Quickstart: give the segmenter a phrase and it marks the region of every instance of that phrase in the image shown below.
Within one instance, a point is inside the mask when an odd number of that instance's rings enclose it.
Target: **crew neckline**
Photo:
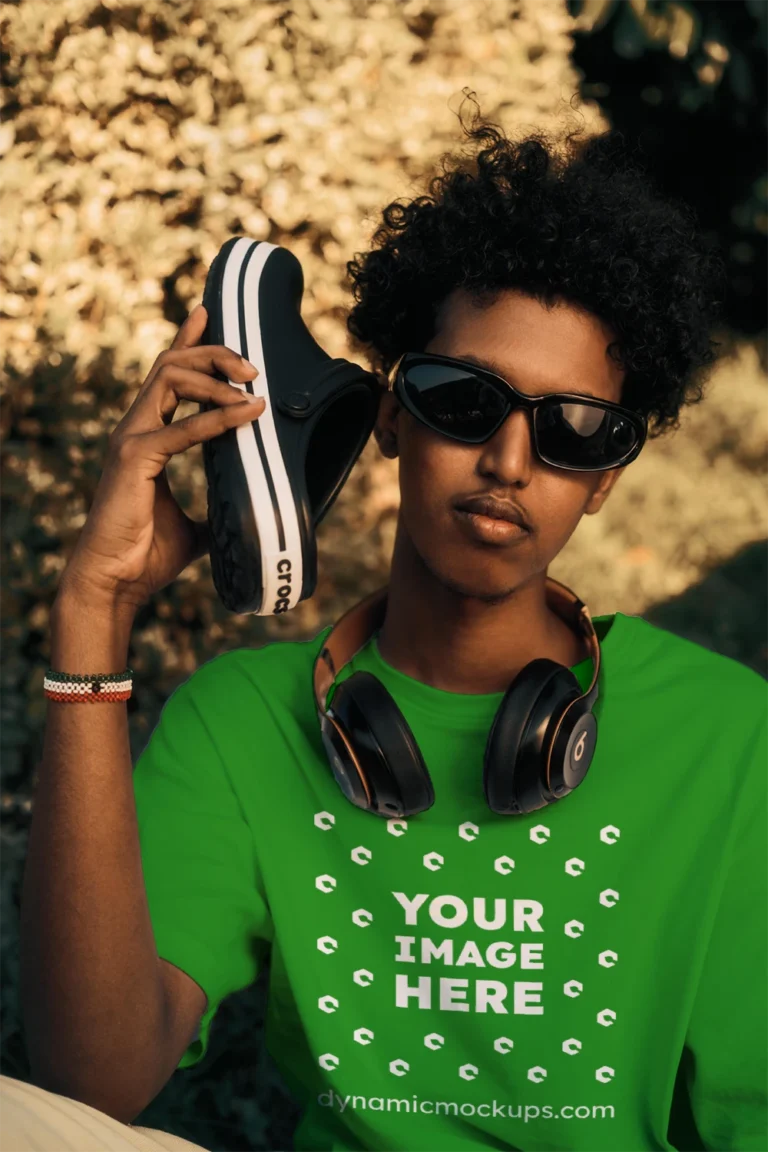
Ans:
[[[378,629],[353,661],[353,667],[363,657],[371,672],[410,706],[429,714],[459,725],[485,720],[496,711],[504,696],[504,691],[487,694],[469,694],[450,692],[427,684],[406,674],[388,663],[378,649]],[[626,616],[618,611],[592,618],[600,638],[601,654],[601,668],[598,687],[602,689],[603,673],[606,661],[615,667],[617,655],[624,641]],[[585,688],[591,676],[591,658],[587,657],[570,669]]]

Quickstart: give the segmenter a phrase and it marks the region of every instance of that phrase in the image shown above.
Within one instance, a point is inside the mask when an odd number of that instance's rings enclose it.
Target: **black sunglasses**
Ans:
[[[607,470],[625,466],[637,457],[646,439],[647,423],[643,415],[613,403],[566,393],[532,397],[522,394],[500,376],[456,358],[426,353],[404,353],[394,365],[388,374],[388,388],[411,414],[430,429],[463,443],[480,444],[492,437],[514,409],[521,407],[532,414],[533,441],[536,453],[543,462],[558,468],[581,471]]]

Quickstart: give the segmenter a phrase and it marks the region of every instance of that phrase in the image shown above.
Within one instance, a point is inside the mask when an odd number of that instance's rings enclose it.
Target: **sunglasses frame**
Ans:
[[[430,353],[403,353],[393,365],[387,376],[387,390],[392,392],[403,406],[422,424],[441,435],[464,444],[485,444],[500,428],[511,412],[504,415],[496,426],[481,440],[470,440],[450,433],[429,423],[411,402],[403,386],[405,371],[418,363],[436,363],[465,369],[498,391],[511,392],[516,399],[517,405],[531,415],[530,425],[535,452],[540,460],[552,467],[570,471],[606,471],[625,467],[638,456],[644,445],[647,434],[647,421],[645,416],[615,403],[596,399],[592,400],[581,395],[565,393],[552,393],[537,397],[530,397],[520,392],[502,377],[461,359]],[[600,467],[568,465],[550,460],[540,451],[535,416],[536,409],[550,401],[574,403],[608,410],[619,414],[630,421],[640,435],[639,441],[620,462]]]

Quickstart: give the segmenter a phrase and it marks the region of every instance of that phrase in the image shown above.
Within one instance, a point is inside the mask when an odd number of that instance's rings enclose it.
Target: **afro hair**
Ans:
[[[368,250],[346,264],[355,302],[346,319],[354,348],[365,353],[380,380],[404,351],[422,351],[433,337],[441,303],[456,289],[465,290],[479,307],[492,303],[503,289],[519,290],[549,307],[560,299],[600,317],[617,335],[608,351],[624,372],[621,402],[647,418],[649,440],[679,426],[680,407],[699,402],[719,345],[710,338],[727,285],[725,263],[715,240],[700,232],[691,206],[659,195],[645,169],[630,154],[622,134],[614,130],[580,139],[578,130],[567,135],[564,150],[542,130],[511,141],[498,126],[484,121],[467,130],[458,114],[467,137],[486,144],[475,157],[443,155],[440,174],[429,179],[428,194],[388,204]]]

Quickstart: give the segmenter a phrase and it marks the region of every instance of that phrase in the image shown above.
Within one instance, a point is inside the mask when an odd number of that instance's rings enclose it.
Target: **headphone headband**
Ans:
[[[313,672],[313,684],[316,708],[319,716],[325,715],[327,695],[334,681],[341,671],[365,645],[383,623],[386,612],[388,589],[385,585],[348,610],[334,626],[315,662]],[[597,698],[597,686],[600,664],[600,645],[588,608],[570,589],[548,575],[546,583],[546,600],[554,612],[577,634],[586,639],[593,665],[592,679],[586,691],[579,696],[579,700],[585,699],[590,709]]]

